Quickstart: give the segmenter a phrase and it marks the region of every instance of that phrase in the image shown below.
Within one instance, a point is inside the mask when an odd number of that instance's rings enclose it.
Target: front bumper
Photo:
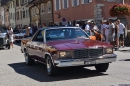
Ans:
[[[109,54],[101,56],[94,58],[88,58],[80,59],[76,59],[62,60],[54,60],[54,63],[56,67],[64,67],[77,66],[88,66],[86,65],[90,66],[88,65],[93,65],[105,63],[110,63],[116,61],[117,55],[113,54]],[[87,61],[89,64],[86,64]]]

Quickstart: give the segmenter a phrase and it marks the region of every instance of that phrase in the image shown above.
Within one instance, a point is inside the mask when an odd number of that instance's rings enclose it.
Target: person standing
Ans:
[[[108,21],[104,21],[105,24],[103,32],[105,36],[105,41],[106,43],[110,43],[109,40],[109,25]]]
[[[118,50],[119,48],[119,35],[120,37],[119,28],[117,20],[114,24],[115,24],[115,38],[116,48],[114,49]]]
[[[122,42],[122,47],[124,47],[124,32],[125,28],[124,24],[121,23],[119,19],[118,20],[118,25],[120,34],[119,41],[119,45],[120,47]]]
[[[113,24],[111,19],[109,19],[109,39],[111,46],[112,44],[115,49],[115,27],[114,22]]]
[[[30,30],[28,26],[27,25],[25,26],[26,32],[26,37],[29,37],[30,33]]]
[[[42,23],[42,28],[46,27],[46,24],[44,23]]]
[[[13,43],[14,39],[13,30],[11,27],[12,26],[8,26],[7,34],[9,37],[10,46],[13,48]]]
[[[90,27],[90,23],[92,22],[88,21],[87,22],[87,23],[85,27],[85,31],[89,36],[91,34]]]

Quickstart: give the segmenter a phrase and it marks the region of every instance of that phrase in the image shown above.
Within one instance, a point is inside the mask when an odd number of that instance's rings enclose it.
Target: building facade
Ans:
[[[80,20],[84,21],[89,20],[93,20],[97,22],[98,23],[100,22],[98,21],[105,19],[105,20],[112,19],[117,19],[116,17],[112,17],[109,15],[109,11],[110,7],[114,5],[114,4],[121,3],[122,3],[123,0],[53,0],[53,7],[54,13],[53,11],[54,22],[58,23],[61,22],[65,23],[66,24],[65,22],[73,22],[74,20],[76,21],[80,21]],[[126,4],[127,3],[130,4],[129,0],[124,0]],[[128,18],[127,17],[127,22],[130,22],[130,19]]]
[[[22,0],[16,0],[16,9],[15,7],[16,13],[15,12],[16,15],[16,26],[22,27],[22,5],[21,7]]]
[[[23,28],[25,25],[30,25],[30,20],[29,11],[29,7],[27,7],[27,4],[32,0],[21,0],[21,12],[20,10],[21,14],[21,20],[22,18],[21,22],[23,23],[21,23],[22,25]]]
[[[16,27],[16,23],[15,19],[16,17],[15,12],[16,14],[15,9],[16,6],[15,2],[16,4],[15,0],[11,0],[7,2],[9,9],[9,17],[10,19],[9,20],[11,27],[15,28]]]
[[[30,9],[31,24],[38,26],[42,24],[42,23],[46,23],[47,26],[49,26],[50,22],[54,21],[53,20],[52,5],[52,0],[35,0],[31,1],[28,5],[28,6]]]
[[[6,25],[5,24],[4,15],[4,9],[5,8],[1,7],[1,18],[2,26]]]

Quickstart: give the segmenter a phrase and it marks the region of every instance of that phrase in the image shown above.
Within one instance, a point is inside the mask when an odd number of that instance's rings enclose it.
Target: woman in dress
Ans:
[[[7,33],[9,37],[10,47],[14,48],[13,47],[13,40],[14,42],[13,34],[13,30],[9,25],[8,28]]]

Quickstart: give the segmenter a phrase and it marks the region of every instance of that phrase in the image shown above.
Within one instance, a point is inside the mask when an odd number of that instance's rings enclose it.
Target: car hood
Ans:
[[[59,50],[66,50],[79,49],[88,48],[92,48],[105,47],[103,48],[108,47],[112,47],[110,44],[103,42],[95,40],[86,39],[82,38],[77,38],[79,39],[64,40],[52,41],[46,43],[50,46],[52,46],[58,49]]]

